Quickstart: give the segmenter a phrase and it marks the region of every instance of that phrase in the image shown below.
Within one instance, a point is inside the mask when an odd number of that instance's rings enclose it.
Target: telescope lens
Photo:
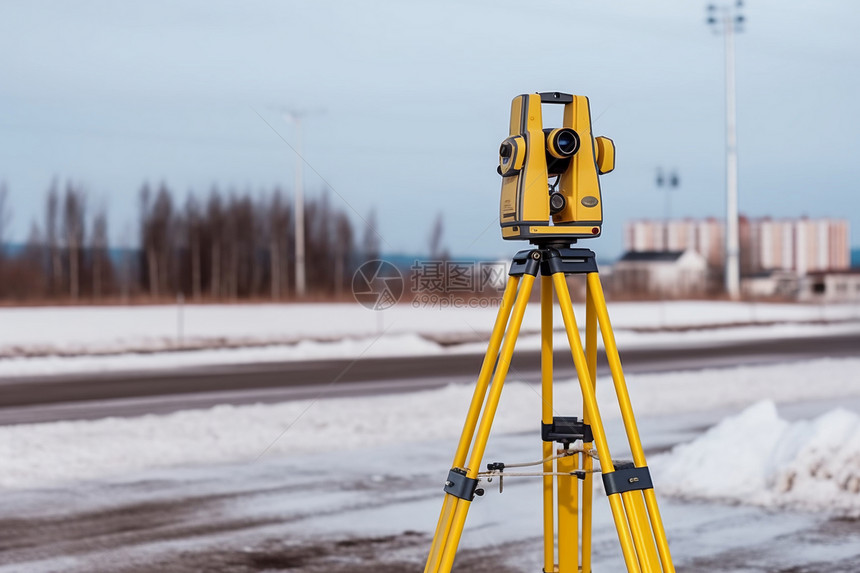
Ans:
[[[566,128],[554,130],[554,136],[551,144],[557,154],[565,157],[573,155],[576,152],[579,145],[579,139],[577,134],[572,129]]]
[[[546,141],[547,159],[553,158],[557,160],[566,160],[575,154],[578,150],[580,146],[580,139],[578,134],[571,128],[556,128],[554,129],[545,129]]]
[[[564,155],[571,155],[576,149],[577,142],[573,134],[568,131],[562,131],[558,134],[556,142],[558,150]]]

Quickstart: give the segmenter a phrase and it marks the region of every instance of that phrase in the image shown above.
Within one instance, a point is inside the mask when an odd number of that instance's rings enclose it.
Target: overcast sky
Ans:
[[[605,258],[620,254],[622,222],[633,217],[663,217],[666,195],[653,184],[656,168],[676,169],[682,179],[671,206],[673,216],[724,216],[724,80],[722,39],[705,26],[705,2],[654,0],[513,2],[508,0],[329,2],[175,0],[138,2],[4,1],[0,10],[0,178],[9,185],[14,211],[13,238],[24,239],[32,219],[39,216],[52,177],[79,182],[89,191],[91,204],[108,207],[113,240],[134,243],[137,197],[142,181],[165,182],[179,192],[206,192],[212,184],[256,191],[279,183],[291,188],[296,155],[280,138],[295,142],[295,132],[278,111],[279,105],[314,111],[304,122],[305,181],[308,194],[319,194],[328,183],[333,199],[351,212],[357,224],[375,207],[385,252],[426,253],[432,222],[439,211],[445,216],[445,243],[455,255],[507,256],[522,245],[501,241],[497,222],[500,179],[495,172],[499,142],[507,135],[510,100],[519,93],[556,90],[590,96],[596,133],[612,137],[618,149],[616,171],[603,178],[605,235],[587,244]],[[741,212],[753,216],[834,216],[851,220],[853,244],[860,245],[860,39],[860,4],[855,0],[750,0],[745,8],[746,31],[737,38],[737,85]]]

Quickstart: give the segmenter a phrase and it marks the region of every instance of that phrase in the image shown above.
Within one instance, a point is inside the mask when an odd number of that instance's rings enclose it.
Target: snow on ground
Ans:
[[[170,350],[178,347],[255,345],[295,343],[305,340],[339,340],[347,337],[364,338],[385,334],[454,335],[488,333],[495,318],[498,300],[484,300],[486,308],[459,308],[415,307],[405,301],[386,311],[370,311],[357,304],[267,304],[87,307],[0,308],[0,355],[105,353]],[[633,303],[611,303],[610,311],[615,329],[685,327],[758,323],[860,320],[860,305],[837,304],[833,305],[779,304],[689,301]],[[540,317],[536,303],[523,321],[523,330],[538,330]],[[556,324],[561,324],[560,313],[556,307]],[[583,316],[582,306],[576,306],[577,316]]]
[[[320,399],[268,405],[234,406],[224,405],[205,410],[184,411],[167,415],[49,423],[0,427],[0,457],[5,461],[0,475],[0,488],[31,488],[132,473],[151,468],[250,461],[262,458],[291,458],[334,448],[344,451],[443,439],[457,439],[473,389],[454,385],[442,389],[416,393],[347,398],[326,397],[336,392],[336,386],[321,390]],[[712,470],[727,479],[735,466],[750,467],[749,472],[776,472],[769,498],[758,485],[748,499],[764,504],[783,504],[786,495],[802,497],[812,506],[849,511],[844,497],[835,488],[844,478],[835,479],[818,497],[807,495],[821,480],[807,477],[817,471],[809,460],[824,457],[814,444],[833,438],[851,438],[850,444],[832,455],[846,458],[842,466],[821,466],[821,471],[848,472],[845,478],[857,488],[858,433],[856,417],[852,426],[842,412],[812,423],[813,433],[801,439],[799,428],[777,420],[761,405],[751,413],[715,429],[702,440],[652,463],[661,486],[684,495],[712,495],[712,473],[682,471],[703,456],[722,463]],[[856,380],[860,359],[825,359],[786,365],[750,366],[679,373],[630,375],[628,381],[632,400],[639,417],[742,408],[766,398],[783,402],[860,396],[860,385]],[[493,432],[503,434],[533,431],[540,411],[539,387],[514,381],[506,384]],[[617,427],[618,417],[609,379],[598,379],[603,418]],[[556,383],[555,401],[569,415],[563,404],[581,404],[577,385],[569,381]],[[747,449],[762,455],[750,463]],[[769,431],[754,439],[761,426]],[[615,458],[625,453],[613,451]]]
[[[693,441],[675,447],[671,453],[650,460],[663,494],[746,502],[757,505],[826,510],[860,518],[860,415],[843,409],[835,409],[812,420],[788,421],[779,417],[774,402],[767,400],[751,406],[738,415],[727,418]]]
[[[303,304],[295,305],[208,305],[124,307],[0,308],[0,377],[9,377],[125,370],[130,371],[209,365],[318,359],[440,354],[455,352],[482,353],[495,318],[496,308],[416,308],[400,305],[383,312],[369,311],[356,304]],[[860,305],[809,305],[678,301],[612,304],[610,311],[617,339],[622,348],[667,346],[679,347],[762,338],[781,338],[860,331]],[[539,312],[536,304],[527,311],[517,348],[539,348]],[[556,316],[557,346],[566,345],[560,316]],[[439,346],[438,338],[468,341],[451,347]],[[582,307],[576,308],[580,327],[584,326]]]

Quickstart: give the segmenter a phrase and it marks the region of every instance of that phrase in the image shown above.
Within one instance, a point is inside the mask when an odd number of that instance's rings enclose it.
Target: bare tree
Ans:
[[[6,235],[12,218],[12,213],[8,203],[8,188],[5,182],[1,182],[0,185],[0,268],[2,268],[6,257],[5,248]]]
[[[280,235],[282,228],[280,217],[283,209],[283,200],[280,189],[276,188],[271,196],[268,207],[267,227],[268,237],[268,247],[270,274],[270,295],[273,300],[278,300],[281,296],[281,270]]]
[[[163,295],[168,288],[177,288],[199,299],[205,291],[212,297],[237,299],[266,295],[276,300],[285,295],[288,287],[288,272],[292,251],[292,214],[289,203],[279,188],[254,200],[250,191],[230,193],[226,201],[215,187],[210,193],[204,208],[192,192],[181,214],[175,211],[169,190],[162,184],[154,199],[150,199],[147,186],[142,191],[141,237],[143,272],[141,279],[153,296]],[[343,213],[332,208],[324,195],[320,200],[307,202],[306,245],[311,258],[321,262],[311,267],[307,282],[318,292],[332,292],[339,295],[343,288],[347,266],[354,255],[353,232],[349,219]],[[378,254],[378,239],[374,231],[368,238],[369,252]]]
[[[52,182],[46,198],[45,226],[46,232],[46,238],[49,260],[49,282],[53,295],[57,296],[63,291],[63,268],[58,227],[59,195],[56,177]]]
[[[217,188],[213,188],[210,195],[207,207],[207,225],[209,233],[210,245],[210,293],[213,298],[221,297],[222,291],[221,277],[222,269],[222,248],[224,220],[224,211],[222,198]]]
[[[111,265],[108,253],[108,229],[107,216],[103,207],[96,214],[93,220],[90,244],[90,249],[92,260],[92,295],[95,300],[99,300],[104,296],[108,275],[112,274],[110,269]]]
[[[345,282],[345,271],[348,266],[349,256],[353,249],[353,233],[350,221],[346,214],[342,213],[336,213],[334,224],[334,242],[333,246],[334,268],[334,294],[336,298],[340,298],[342,293]]]
[[[224,212],[222,231],[223,242],[222,253],[222,291],[224,295],[230,298],[235,298],[236,281],[238,272],[238,234],[235,205],[236,200],[234,191],[230,191],[229,199],[227,202]]]
[[[152,207],[151,222],[153,229],[153,238],[158,259],[159,277],[158,289],[160,294],[167,294],[175,284],[172,261],[176,237],[174,225],[175,219],[172,193],[163,182],[159,187]]]
[[[271,196],[268,203],[268,210],[266,214],[269,263],[270,287],[270,294],[273,299],[278,300],[285,294],[289,286],[289,263],[290,257],[293,252],[293,241],[292,212],[290,202],[285,196],[281,189],[276,187]]]
[[[432,227],[429,239],[429,250],[430,258],[434,260],[439,260],[443,254],[442,240],[444,231],[444,224],[442,212],[439,212]]]
[[[187,228],[191,274],[191,290],[194,300],[200,300],[202,293],[202,245],[203,223],[200,205],[194,194],[189,194],[185,207],[185,219]]]
[[[140,225],[142,264],[143,272],[141,279],[148,283],[150,296],[154,298],[158,296],[158,260],[155,243],[154,231],[151,224],[151,190],[148,183],[144,183],[140,191]]]
[[[229,296],[234,299],[250,294],[253,289],[253,263],[255,238],[254,221],[254,208],[252,200],[247,193],[243,195],[231,194],[226,214],[225,235],[228,251],[226,275]]]
[[[12,218],[12,213],[8,203],[8,188],[5,182],[1,182],[0,185],[0,244],[4,243],[6,238],[6,234]]]
[[[69,288],[69,294],[72,300],[77,300],[80,293],[80,274],[82,258],[82,250],[85,234],[85,191],[69,182],[66,187],[63,209],[63,233],[65,240],[65,245],[68,256]]]
[[[120,240],[120,247],[121,257],[118,281],[121,300],[127,302],[132,292],[138,292],[140,276],[135,276],[134,270],[137,266],[135,262],[137,258],[132,246],[132,231],[130,226],[126,225],[123,230]]]
[[[141,191],[142,221],[142,242],[150,293],[152,297],[156,298],[170,291],[171,287],[177,286],[174,265],[175,244],[176,239],[175,216],[171,191],[162,182],[150,205],[150,188],[146,184]]]
[[[372,209],[369,214],[365,222],[365,227],[363,239],[363,255],[365,260],[374,260],[379,258],[380,254],[380,238],[377,229],[377,219],[375,209]]]
[[[44,250],[42,238],[38,226],[34,221],[31,225],[29,234],[23,250],[17,253],[15,257],[6,261],[0,281],[0,296],[14,300],[39,299],[45,295],[45,276],[43,264],[44,256]]]

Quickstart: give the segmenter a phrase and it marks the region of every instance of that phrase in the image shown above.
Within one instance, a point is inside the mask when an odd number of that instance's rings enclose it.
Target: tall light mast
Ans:
[[[738,176],[737,153],[736,117],[735,52],[734,39],[736,32],[741,32],[745,19],[741,12],[743,5],[742,0],[738,0],[733,4],[725,4],[718,6],[710,3],[707,8],[707,24],[717,33],[724,35],[726,118],[726,184],[725,291],[732,300],[740,297],[739,218],[738,211]]]

